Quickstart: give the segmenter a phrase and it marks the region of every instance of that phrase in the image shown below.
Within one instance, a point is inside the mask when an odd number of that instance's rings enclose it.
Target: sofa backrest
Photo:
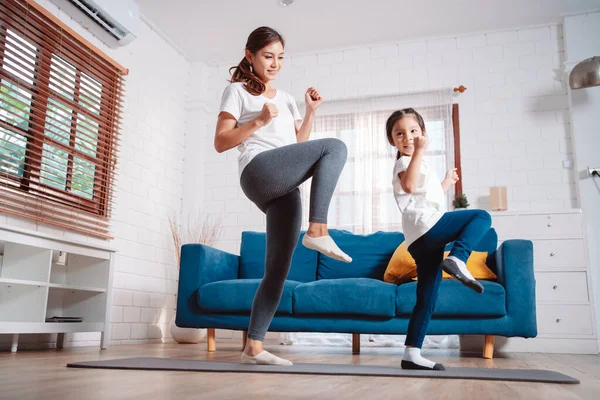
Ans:
[[[404,235],[399,232],[378,232],[366,235],[359,235],[343,230],[329,229],[330,235],[342,250],[353,258],[353,262],[349,264],[329,258],[305,247],[300,243],[305,232],[302,232],[293,256],[288,279],[301,282],[309,282],[319,279],[331,279],[364,277],[382,280],[386,268],[395,250],[404,240]],[[266,242],[266,236],[264,232],[255,232],[247,231],[242,233],[240,269],[239,274],[240,279],[259,279],[263,277],[264,273]],[[498,237],[495,229],[491,228],[484,236],[474,250],[488,253],[487,264],[493,272],[497,272],[495,256],[498,245]],[[453,243],[446,245],[446,250],[451,250]]]
[[[255,232],[247,231],[242,233],[242,239],[240,253],[241,254],[239,275],[240,279],[261,279],[264,275],[266,244],[266,234],[263,232]],[[304,232],[302,232],[296,248],[293,255],[291,267],[287,279],[302,282],[310,282],[316,280],[317,262],[317,252],[309,249],[302,245],[301,242]]]
[[[338,261],[323,255],[319,254],[317,275],[317,279],[330,279],[364,277],[382,280],[386,268],[392,255],[396,249],[404,240],[404,235],[399,232],[377,232],[372,234],[362,235],[358,235],[347,231],[330,229],[329,231],[331,236],[341,249],[354,259],[352,263],[346,263]]]
[[[349,264],[332,259],[321,254],[318,255],[317,279],[328,279],[364,277],[382,280],[389,261],[397,247],[405,240],[404,235],[398,232],[378,232],[366,235],[357,235],[347,231],[336,230],[330,229],[330,234],[340,248],[353,258],[353,262]],[[498,244],[498,237],[495,229],[491,228],[484,236],[479,243],[473,250],[488,253],[486,264],[493,272],[497,272],[495,257]],[[452,249],[453,241],[446,246],[447,252]]]

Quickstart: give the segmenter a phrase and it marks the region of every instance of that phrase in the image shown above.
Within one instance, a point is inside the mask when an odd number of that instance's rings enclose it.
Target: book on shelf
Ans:
[[[83,317],[59,317],[55,316],[50,318],[46,318],[45,322],[65,323],[66,322],[75,322],[75,323],[83,321]]]

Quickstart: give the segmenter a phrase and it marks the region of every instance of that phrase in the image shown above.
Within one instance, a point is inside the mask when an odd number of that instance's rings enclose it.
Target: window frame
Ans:
[[[110,152],[114,144],[114,136],[109,134],[114,114],[107,95],[101,95],[99,101],[99,109],[97,118],[80,103],[82,80],[84,74],[97,81],[103,81],[82,61],[74,62],[61,53],[49,38],[44,35],[36,42],[16,24],[9,21],[0,27],[0,78],[26,92],[31,94],[27,130],[0,119],[0,127],[14,133],[22,132],[25,142],[24,166],[22,176],[18,176],[2,171],[0,177],[6,183],[12,181],[15,188],[23,192],[48,199],[102,217],[107,217],[109,209],[109,198],[107,189],[109,182],[108,172],[111,167]],[[8,43],[8,31],[36,48],[33,80],[32,84],[4,69],[5,59],[5,49]],[[67,157],[64,190],[42,182],[43,153],[45,143],[66,153]],[[69,144],[67,145],[47,135],[47,118],[50,99],[72,111],[62,110],[70,116]],[[73,99],[69,101],[63,94],[51,88],[50,79],[53,63],[53,57],[58,57],[75,68],[75,86],[73,90]],[[94,165],[94,177],[88,181],[91,185],[93,195],[89,198],[73,192],[74,158],[77,157]],[[81,116],[94,121],[98,126],[95,150],[96,156],[92,156],[76,148],[77,127]],[[115,88],[117,83],[104,76]]]
[[[452,112],[451,119],[453,128],[454,150],[454,165],[461,179],[455,185],[455,194],[462,194],[462,173],[460,151],[460,129],[459,104],[452,104]],[[340,221],[341,213],[341,197],[352,197],[358,194],[353,191],[343,191],[338,183],[336,187],[332,200],[335,201],[336,217],[336,221]],[[391,186],[384,188],[374,187],[372,193],[373,205],[385,197],[393,197],[393,190]],[[362,227],[355,225],[345,225],[337,224],[336,227],[342,229],[349,229],[355,233],[362,234]],[[383,225],[381,222],[381,217],[378,206],[373,211],[373,221],[374,225],[379,226]],[[386,227],[391,230],[402,230],[401,223],[385,223]],[[337,129],[335,138],[341,139],[341,133],[342,129]],[[346,164],[353,163],[356,159],[353,157],[348,157]]]

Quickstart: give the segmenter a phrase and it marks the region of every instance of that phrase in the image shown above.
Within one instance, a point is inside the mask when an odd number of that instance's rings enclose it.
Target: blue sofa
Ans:
[[[306,248],[299,241],[278,309],[269,331],[290,332],[327,332],[352,333],[355,340],[362,334],[406,334],[410,315],[416,301],[416,281],[398,285],[381,281],[392,254],[404,239],[403,233],[379,232],[368,235],[358,235],[339,230],[330,230],[331,237],[354,259],[350,264],[337,261]],[[518,336],[528,338],[537,336],[532,242],[523,240],[507,240],[498,249],[496,232],[492,227],[475,250],[488,252],[487,264],[499,278],[495,281],[482,281],[485,291],[480,295],[452,279],[443,281],[428,333],[432,335],[461,334],[486,335],[487,353],[483,355],[489,359],[493,350],[493,335],[509,337]],[[209,328],[209,350],[214,350],[214,328],[237,330],[247,329],[252,301],[264,273],[265,233],[243,232],[239,256],[200,244],[190,244],[182,246],[176,318],[176,325],[180,327]],[[357,352],[357,342],[352,349]]]

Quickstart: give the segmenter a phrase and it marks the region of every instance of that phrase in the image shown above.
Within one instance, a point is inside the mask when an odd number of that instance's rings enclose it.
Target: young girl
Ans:
[[[261,27],[252,32],[247,41],[245,55],[239,65],[233,68],[231,83],[223,93],[214,140],[215,150],[221,152],[237,147],[240,152],[238,160],[241,187],[247,197],[266,214],[266,252],[264,277],[254,297],[248,331],[248,340],[241,357],[241,363],[291,365],[292,363],[263,350],[263,340],[278,306],[300,232],[302,212],[301,199],[298,186],[312,176],[308,231],[302,241],[303,245],[336,259],[348,262],[352,259],[339,248],[328,234],[327,217],[330,202],[347,157],[346,145],[338,139],[327,139],[308,141],[316,110],[323,101],[317,89],[309,88],[305,94],[306,114],[303,122],[293,97],[271,85],[283,65],[284,39],[279,33],[269,27]]]
[[[483,210],[471,210],[448,212],[444,213],[440,210],[448,189],[459,180],[456,169],[449,170],[441,182],[434,169],[429,167],[424,159],[429,140],[427,136],[424,121],[420,114],[410,107],[393,113],[386,122],[387,141],[398,149],[397,158],[393,173],[393,189],[395,198],[402,215],[403,232],[409,252],[416,261],[418,278],[417,289],[417,301],[412,313],[405,342],[406,348],[401,365],[403,369],[421,369],[444,370],[443,366],[422,357],[420,350],[436,303],[443,270],[468,287],[479,293],[483,292],[483,286],[473,278],[466,267],[466,262],[471,252],[491,226],[491,216]],[[445,245],[454,240],[454,244],[449,257],[443,259]]]

